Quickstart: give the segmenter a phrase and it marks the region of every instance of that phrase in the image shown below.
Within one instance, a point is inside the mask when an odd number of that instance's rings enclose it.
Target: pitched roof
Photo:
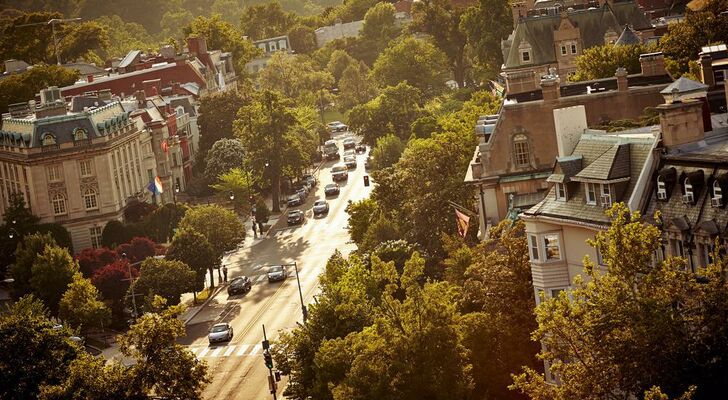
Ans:
[[[615,43],[615,45],[633,45],[641,43],[640,39],[636,34],[630,27],[629,25],[625,25],[624,29],[619,37]]]
[[[630,161],[629,154],[629,144],[618,144],[611,147],[585,168],[575,175],[579,178],[605,180],[616,179],[629,176]]]
[[[669,95],[673,94],[676,88],[678,94],[686,94],[704,91],[708,89],[708,86],[704,84],[684,77],[680,77],[680,78],[673,82],[660,92],[661,94],[665,95]]]
[[[118,66],[118,68],[125,68],[129,66],[141,53],[141,51],[139,50],[131,50],[120,62]]]

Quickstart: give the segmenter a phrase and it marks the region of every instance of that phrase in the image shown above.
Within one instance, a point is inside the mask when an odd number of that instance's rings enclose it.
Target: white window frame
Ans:
[[[611,207],[612,203],[612,197],[611,188],[609,184],[601,184],[600,193],[600,197],[602,201],[602,205],[606,208]]]
[[[585,196],[586,204],[591,205],[597,205],[597,187],[595,183],[585,182]]]
[[[57,143],[56,137],[52,134],[48,133],[46,133],[42,140],[42,146],[56,145]]]
[[[63,181],[63,173],[62,166],[59,164],[54,164],[46,167],[47,175],[49,183],[50,182],[58,182]]]
[[[84,206],[86,210],[98,210],[98,194],[96,190],[92,188],[87,188],[83,193]]]
[[[567,46],[565,45],[561,45],[561,54],[562,56],[566,56],[568,54],[567,50]]]
[[[689,178],[686,177],[684,181],[684,197],[688,199],[690,203],[694,203],[694,196],[693,185],[690,183]]]
[[[520,50],[521,60],[524,63],[531,63],[532,61],[530,54],[530,49],[523,49],[525,50]]]
[[[514,138],[513,142],[514,162],[517,167],[523,167],[530,166],[530,150],[527,138],[523,135],[519,135]]]
[[[657,196],[659,200],[663,200],[667,199],[666,183],[664,181],[663,177],[659,176],[658,175],[657,182]]]
[[[552,262],[559,261],[563,259],[562,253],[561,240],[561,235],[557,232],[553,232],[551,233],[546,233],[542,235],[541,242],[543,244],[544,254],[544,260],[547,262]],[[556,248],[558,257],[551,257],[549,254],[549,248]],[[549,245],[548,238],[554,236],[555,236],[556,245],[550,244]]]
[[[93,176],[93,164],[91,159],[86,159],[88,160],[80,160],[79,162],[79,166],[80,176],[83,177],[88,177]]]
[[[98,248],[102,247],[101,244],[102,234],[103,230],[101,227],[95,226],[90,228],[89,227],[89,231],[91,246],[94,248]]]
[[[555,186],[556,200],[565,202],[567,198],[568,194],[567,192],[566,185],[562,183],[556,183]]]
[[[723,202],[722,188],[720,186],[717,179],[713,183],[713,195],[712,202],[714,207],[718,207],[722,206]]]
[[[540,259],[539,248],[538,243],[538,239],[537,235],[533,234],[529,234],[528,237],[529,252],[530,260],[533,261],[539,261]]]
[[[57,193],[51,197],[51,207],[53,211],[54,216],[67,215],[67,206],[66,199],[64,195],[60,193]]]

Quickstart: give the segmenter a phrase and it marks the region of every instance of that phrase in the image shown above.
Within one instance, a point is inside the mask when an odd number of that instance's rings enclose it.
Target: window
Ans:
[[[611,206],[612,204],[611,190],[609,185],[607,184],[602,184],[601,187],[601,198],[602,206],[606,208]]]
[[[80,141],[88,139],[88,137],[87,133],[84,129],[80,128],[78,128],[73,132],[74,141]]]
[[[536,235],[529,235],[529,244],[531,260],[534,261],[538,261],[539,259],[539,255],[537,237]]]
[[[571,54],[577,54],[577,45],[575,44],[571,44]]]
[[[558,298],[560,293],[564,291],[564,289],[552,289],[551,292],[551,297],[554,298]]]
[[[286,40],[282,40],[284,39],[278,41],[278,48],[282,50],[285,50],[287,47]]]
[[[658,200],[666,200],[667,196],[666,185],[664,181],[664,178],[660,176],[657,181],[657,196]]]
[[[51,182],[56,182],[61,181],[63,180],[62,173],[62,169],[60,165],[53,165],[47,167],[47,171],[48,179]]]
[[[266,45],[265,43],[261,43],[257,45],[259,46],[258,47],[265,52],[266,50]]]
[[[55,194],[52,198],[51,202],[53,210],[54,215],[58,216],[59,215],[65,215],[67,212],[66,204],[66,200],[65,196],[59,193],[60,194]]]
[[[562,56],[566,56],[567,54],[567,47],[565,45],[561,45],[561,54]]]
[[[597,203],[597,198],[596,191],[597,193],[596,184],[592,183],[585,183],[586,201],[586,203],[592,205],[596,205]]]
[[[714,262],[713,256],[714,248],[714,244],[706,244],[701,244],[703,260],[703,266],[707,266],[712,263]]]
[[[566,188],[564,184],[562,183],[556,183],[556,199],[560,201],[566,201]]]
[[[93,188],[89,188],[84,191],[83,196],[84,204],[86,209],[89,210],[98,209],[97,196],[96,192]]]
[[[694,199],[694,196],[693,187],[688,178],[685,178],[684,183],[684,191],[683,202],[686,203],[693,203]]]
[[[529,166],[530,164],[530,159],[529,148],[527,139],[525,135],[517,135],[514,139],[514,158],[516,166],[520,167]]]
[[[43,146],[54,145],[57,143],[54,135],[50,133],[45,133],[42,137],[42,144]]]
[[[713,207],[721,207],[722,205],[722,189],[718,183],[717,179],[713,184],[713,197],[711,201]]]
[[[602,266],[606,265],[600,248],[596,246],[595,251],[596,249],[597,263],[598,265]]]
[[[684,257],[684,248],[682,240],[676,239],[671,239],[671,245],[673,256],[678,257]]]
[[[92,176],[93,172],[92,171],[92,161],[90,160],[83,160],[79,162],[80,175],[83,177],[87,177]]]
[[[269,42],[269,51],[272,52],[276,51],[277,49],[276,43],[275,42],[271,42],[270,44]]]
[[[556,233],[552,233],[544,235],[543,239],[546,258],[547,261],[557,260],[561,260],[559,241],[559,235]]]
[[[97,248],[101,247],[102,228],[100,227],[93,227],[89,229],[91,244],[93,248]]]
[[[528,51],[522,51],[521,53],[522,61],[525,62],[530,62],[530,52]]]

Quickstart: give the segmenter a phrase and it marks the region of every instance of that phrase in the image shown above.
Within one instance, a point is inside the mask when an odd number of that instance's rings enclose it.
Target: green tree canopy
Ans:
[[[440,50],[428,42],[412,37],[407,37],[387,47],[374,64],[372,72],[378,84],[383,87],[390,86],[395,86],[405,81],[410,85],[420,90],[425,97],[430,97],[442,93],[446,88],[445,83],[449,77],[447,56]]]
[[[36,260],[44,251],[47,246],[56,246],[56,242],[51,235],[35,233],[25,236],[22,241],[18,245],[15,255],[16,256],[15,263],[10,267],[11,274],[14,280],[13,285],[13,294],[16,299],[28,294],[32,293],[33,289],[31,285],[32,273],[32,267]]]
[[[108,58],[113,57],[122,57],[132,50],[139,49],[146,49],[150,47],[154,41],[145,28],[140,24],[132,22],[127,22],[117,15],[105,15],[93,20],[100,25],[106,28],[108,36],[108,43],[106,47],[104,56]]]
[[[313,52],[317,49],[316,40],[314,29],[308,26],[298,24],[289,29],[288,33],[291,49],[299,54],[308,54]]]
[[[76,328],[86,330],[92,327],[101,327],[108,323],[110,316],[110,311],[100,299],[99,292],[89,279],[83,277],[79,272],[73,276],[73,280],[68,287],[61,299],[59,309],[59,317],[64,321]]]
[[[74,275],[79,271],[79,266],[66,249],[54,246],[45,246],[44,250],[37,257],[32,264],[31,271],[30,285],[35,295],[44,302],[54,316],[58,314],[60,300],[73,280]]]
[[[210,17],[198,16],[186,27],[182,30],[185,36],[193,36],[197,35],[206,37],[208,49],[218,49],[232,53],[236,66],[236,71],[245,71],[245,64],[260,53],[260,50],[254,47],[250,41],[243,39],[243,34],[234,26],[229,23],[222,20],[220,15],[214,15]]]
[[[260,40],[280,36],[286,34],[296,21],[296,16],[283,10],[280,3],[276,1],[253,5],[245,8],[240,23],[243,34],[247,36],[252,40]]]
[[[349,124],[351,129],[360,133],[363,137],[364,142],[373,146],[378,138],[391,133],[403,140],[409,139],[412,122],[423,115],[424,111],[421,106],[422,96],[420,90],[403,82],[401,82],[395,86],[386,88],[375,98],[366,103],[353,107],[349,114]]]
[[[252,207],[256,192],[254,188],[256,186],[256,182],[251,172],[242,168],[237,167],[229,170],[219,176],[216,183],[210,186],[226,197],[231,193],[235,194],[233,203],[238,210],[244,215],[248,215]]]
[[[371,199],[363,199],[356,202],[351,202],[347,205],[346,210],[347,214],[349,215],[347,228],[351,237],[352,241],[359,245],[363,243],[364,237],[369,227],[377,216],[378,214],[377,203]]]
[[[341,79],[343,73],[346,68],[356,61],[354,58],[349,55],[346,51],[337,49],[332,52],[327,67],[328,71],[332,74],[337,82]]]
[[[349,65],[343,70],[339,84],[340,95],[338,99],[339,109],[342,111],[346,111],[357,105],[365,103],[373,99],[377,94],[377,89],[375,81],[371,75],[370,70],[365,63],[361,62],[355,62]]]
[[[650,49],[643,45],[617,45],[607,44],[602,46],[597,46],[585,49],[581,55],[577,56],[575,61],[577,68],[576,73],[569,79],[573,81],[581,81],[599,79],[613,77],[617,69],[621,67],[625,68],[629,74],[639,73],[641,70],[639,59],[640,54],[649,53]]]
[[[196,231],[190,230],[181,230],[176,233],[172,242],[168,248],[166,254],[167,259],[180,261],[188,265],[196,274],[195,290],[200,291],[204,282],[204,275],[209,269],[211,282],[214,282],[214,277],[213,270],[220,262],[219,256],[215,254],[215,251],[204,235]]]
[[[106,27],[95,21],[89,21],[66,26],[64,30],[60,34],[61,39],[58,44],[58,51],[62,62],[73,62],[80,58],[90,62],[94,62],[101,65],[104,61],[100,56],[105,55],[110,42],[108,31]]]
[[[372,149],[371,154],[373,160],[372,162],[374,169],[381,169],[390,167],[396,163],[400,158],[405,149],[405,142],[395,135],[389,134],[390,135],[383,136],[377,139],[375,147]]]
[[[0,80],[0,111],[7,112],[9,104],[26,102],[35,98],[35,95],[39,93],[41,89],[51,86],[55,86],[62,87],[71,85],[76,82],[79,76],[78,72],[74,70],[69,70],[56,65],[48,65],[40,63],[22,73],[14,74]]]
[[[220,177],[232,169],[242,167],[245,160],[245,149],[240,140],[223,138],[215,142],[207,154],[206,159],[205,176],[211,182],[217,182]]]
[[[728,7],[720,1],[709,1],[708,6],[697,12],[687,10],[684,19],[668,26],[668,33],[661,38],[659,46],[666,56],[677,63],[677,76],[689,71],[689,62],[698,58],[698,54],[703,46],[710,44],[728,42],[728,15],[722,14]]]
[[[478,6],[467,8],[461,18],[460,26],[466,37],[468,46],[472,53],[472,58],[476,64],[480,78],[485,79],[494,79],[500,71],[503,60],[501,49],[501,40],[506,39],[513,29],[513,23],[511,6],[507,0],[479,0]]]
[[[221,257],[226,252],[235,249],[245,236],[245,230],[240,220],[234,212],[223,208],[217,205],[200,205],[189,209],[179,224],[179,228],[183,230],[191,230],[196,231],[204,235],[213,248],[217,257]]]
[[[147,295],[147,304],[151,305],[154,296],[159,296],[165,299],[169,305],[179,305],[181,294],[193,291],[196,277],[195,272],[191,270],[189,266],[180,261],[163,259],[147,258],[141,265],[138,279],[132,283],[135,293],[143,294]]]

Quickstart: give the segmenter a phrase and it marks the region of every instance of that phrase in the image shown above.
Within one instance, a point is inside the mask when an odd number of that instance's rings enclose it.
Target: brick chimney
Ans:
[[[161,79],[155,79],[153,80],[146,80],[142,82],[142,86],[144,91],[147,96],[153,96],[159,93],[159,89],[161,85]]]
[[[639,57],[641,67],[642,75],[646,77],[653,76],[658,76],[667,74],[664,64],[664,57],[662,52],[643,54]]]
[[[144,91],[143,90],[139,90],[134,93],[134,96],[137,102],[137,107],[140,108],[145,108],[146,106],[146,95]]]
[[[702,54],[699,61],[700,65],[701,81],[710,88],[715,87],[715,78],[712,66],[712,58],[710,54]]]
[[[703,102],[693,99],[680,101],[676,100],[656,107],[660,116],[660,123],[663,145],[668,148],[685,144],[690,143],[698,142],[704,139],[703,108]]]
[[[616,71],[615,75],[617,79],[617,84],[619,93],[620,92],[627,92],[628,90],[628,80],[627,76],[628,76],[627,70],[623,67],[619,67]]]
[[[208,51],[205,38],[200,36],[193,36],[187,38],[187,44],[189,53],[194,55],[199,58],[201,58],[201,55],[205,55],[208,54]]]
[[[543,77],[540,82],[541,87],[544,101],[554,101],[559,99],[560,95],[560,84],[558,75],[555,74],[555,69],[550,69],[550,74]]]

